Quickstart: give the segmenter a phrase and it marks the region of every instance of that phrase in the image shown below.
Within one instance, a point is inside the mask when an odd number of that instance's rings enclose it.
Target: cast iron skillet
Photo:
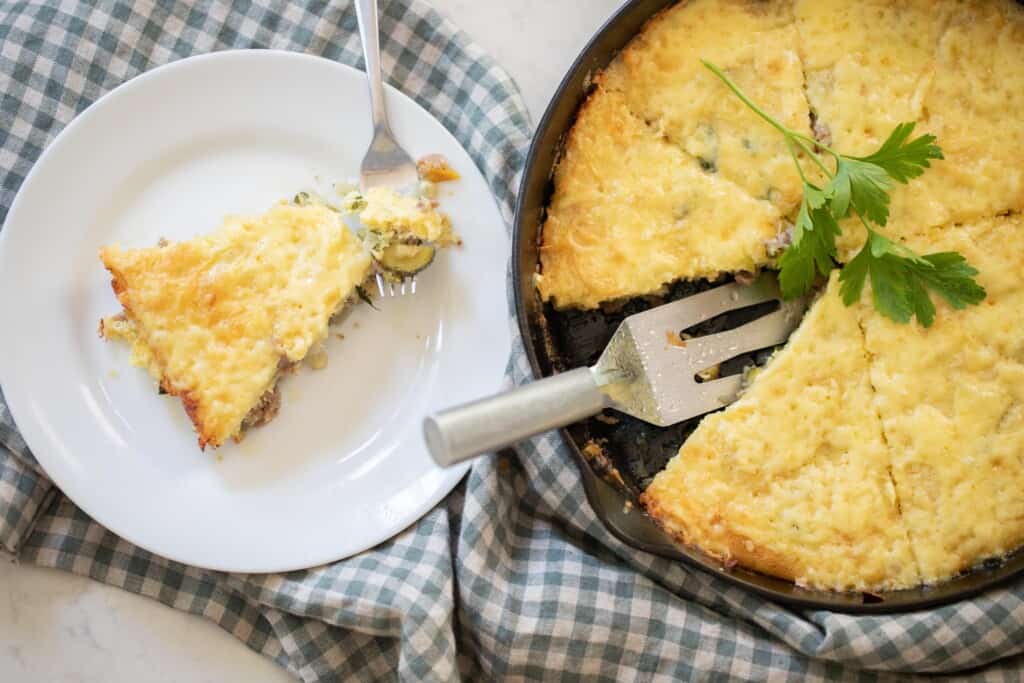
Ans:
[[[989,562],[937,586],[881,593],[837,593],[804,589],[789,582],[737,567],[729,567],[695,549],[676,543],[642,511],[636,499],[652,478],[663,467],[696,425],[697,419],[669,429],[657,428],[609,410],[600,418],[587,420],[560,431],[575,456],[591,506],[613,535],[637,549],[684,562],[772,600],[798,607],[856,613],[881,613],[913,610],[964,599],[1024,571],[1024,552],[1018,552],[1005,560]],[[568,71],[539,124],[528,155],[517,200],[514,239],[514,283],[518,321],[534,376],[538,378],[594,362],[621,318],[645,308],[707,288],[713,283],[685,283],[674,285],[666,297],[632,300],[615,313],[570,311],[557,312],[539,301],[532,281],[538,267],[538,236],[552,188],[551,175],[563,141],[589,88],[590,76],[604,68],[650,17],[676,0],[630,0],[598,31]],[[718,320],[710,326],[736,325],[740,320]]]

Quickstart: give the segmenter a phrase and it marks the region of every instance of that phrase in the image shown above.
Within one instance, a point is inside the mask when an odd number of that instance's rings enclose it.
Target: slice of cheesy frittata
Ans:
[[[217,232],[193,239],[149,248],[124,249],[116,245],[102,248],[100,258],[113,277],[112,286],[125,312],[101,322],[101,335],[127,338],[133,345],[133,361],[146,367],[158,382],[162,391],[180,398],[196,430],[200,447],[217,446],[239,436],[245,427],[267,421],[276,410],[276,385],[282,371],[301,361],[327,337],[329,320],[343,307],[370,272],[371,259],[337,213],[321,205],[298,206],[281,203],[257,217],[229,217]]]

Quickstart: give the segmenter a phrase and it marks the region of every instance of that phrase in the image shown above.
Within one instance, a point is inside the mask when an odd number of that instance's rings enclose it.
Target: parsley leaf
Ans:
[[[357,296],[365,303],[375,310],[380,310],[374,303],[372,299],[366,290],[361,286],[357,286],[356,289]]]
[[[794,227],[792,242],[779,260],[779,284],[784,299],[793,299],[803,295],[812,287],[817,273],[826,276],[835,266],[836,249],[835,241],[840,232],[838,224],[825,204],[825,199],[821,190],[808,183],[804,189],[804,194]]]
[[[841,284],[840,291],[843,302],[848,307],[859,300],[868,274],[869,265],[871,258],[870,250],[866,244],[859,253],[842,268],[839,278]]]
[[[831,201],[834,215],[838,218],[848,217],[851,208],[869,220],[883,226],[887,223],[890,199],[889,194],[894,181],[905,183],[921,175],[925,168],[930,167],[930,159],[943,159],[941,149],[935,144],[936,136],[928,134],[907,142],[916,125],[913,121],[898,124],[880,148],[871,155],[859,157],[836,154],[836,172],[824,191]]]
[[[837,219],[849,216],[851,208],[864,217],[880,225],[885,225],[888,219],[890,198],[888,193],[892,186],[892,180],[883,167],[857,159],[839,156],[835,175],[825,187],[825,195],[830,201],[833,214]]]
[[[868,156],[852,158],[881,167],[891,177],[901,183],[906,183],[911,179],[920,176],[925,168],[929,168],[931,159],[944,159],[942,151],[935,143],[936,139],[934,135],[926,134],[907,142],[916,125],[914,122],[905,122],[897,125],[888,138],[876,152]]]
[[[935,307],[929,295],[930,291],[939,295],[955,309],[961,309],[968,305],[980,303],[986,297],[986,291],[972,278],[979,273],[957,252],[942,252],[921,256],[871,230],[865,246],[843,269],[840,275],[841,288],[840,293],[845,304],[849,305],[860,299],[865,281],[870,276],[874,305],[880,313],[900,323],[906,323],[914,316],[926,329],[934,323]]]
[[[922,257],[933,266],[933,269],[920,271],[920,277],[925,283],[943,297],[951,307],[958,310],[979,303],[986,298],[986,290],[973,279],[979,271],[968,263],[962,255],[956,252],[939,252]]]
[[[926,328],[933,324],[936,310],[929,293],[936,293],[957,309],[982,301],[987,293],[973,278],[979,273],[957,252],[944,252],[921,256],[875,231],[869,223],[884,226],[888,222],[891,190],[896,182],[905,183],[921,175],[933,159],[944,158],[934,135],[927,134],[911,139],[916,124],[912,122],[898,124],[878,150],[867,156],[843,155],[825,144],[782,124],[749,99],[728,75],[712,63],[701,60],[744,104],[781,134],[803,180],[803,196],[794,224],[792,241],[779,260],[779,281],[784,299],[796,298],[810,291],[818,275],[827,276],[837,265],[836,239],[841,233],[837,220],[856,214],[869,236],[862,250],[841,269],[839,290],[846,306],[860,300],[865,282],[871,280],[874,307],[885,316],[904,324],[914,317]],[[801,154],[815,164],[829,178],[823,189],[809,182],[801,165]],[[834,172],[823,159],[823,153],[835,160]]]
[[[823,191],[815,185],[805,182],[803,189],[803,193],[801,203],[795,223],[792,243],[795,244],[799,243],[804,233],[813,230],[813,221],[810,214],[812,210],[821,208],[825,205],[826,199]]]

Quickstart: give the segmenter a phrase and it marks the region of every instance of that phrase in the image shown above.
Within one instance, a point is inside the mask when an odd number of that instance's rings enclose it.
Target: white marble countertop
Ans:
[[[65,573],[0,561],[0,679],[6,683],[73,682],[80,683],[230,681],[286,681],[292,678],[270,661],[254,653],[209,622],[173,610],[156,602]],[[566,68],[592,33],[621,2],[615,0],[427,0],[467,32],[511,73],[521,88],[534,121],[538,120]]]

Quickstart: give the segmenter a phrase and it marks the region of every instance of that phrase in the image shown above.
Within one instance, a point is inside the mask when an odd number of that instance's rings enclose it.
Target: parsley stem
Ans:
[[[933,264],[910,248],[896,241],[891,240],[876,230],[874,230],[860,213],[854,212],[857,216],[867,232],[868,236],[865,246],[870,249],[873,257],[879,258],[886,249],[881,249],[880,253],[876,253],[877,245],[880,243],[890,250],[890,253],[894,253],[905,259],[913,262],[923,267],[930,269],[934,267]]]
[[[725,83],[733,93],[760,117],[784,135],[789,145],[795,144],[823,170],[829,178],[834,177],[832,172],[808,144],[819,147],[838,159],[839,155],[829,147],[797,131],[792,130],[780,123],[747,97],[735,82],[713,63],[702,59],[702,63]],[[794,159],[800,171],[802,178],[804,174],[794,153]],[[793,153],[792,146],[790,146],[791,155]]]
[[[860,221],[868,234],[868,241],[870,242],[872,236],[876,234],[875,232],[866,221],[865,219],[859,212],[853,211]]]
[[[799,136],[794,135],[793,139],[796,145],[800,147],[808,157],[818,165],[828,178],[832,178],[834,174],[815,152],[804,143]]]
[[[810,184],[799,161],[794,142],[790,137],[786,136],[785,139],[787,147],[796,166],[799,174],[803,183],[806,185]]]
[[[797,138],[806,142],[815,147],[817,147],[827,152],[835,158],[837,159],[842,156],[842,155],[820,141],[796,131],[790,131],[790,134]]]

